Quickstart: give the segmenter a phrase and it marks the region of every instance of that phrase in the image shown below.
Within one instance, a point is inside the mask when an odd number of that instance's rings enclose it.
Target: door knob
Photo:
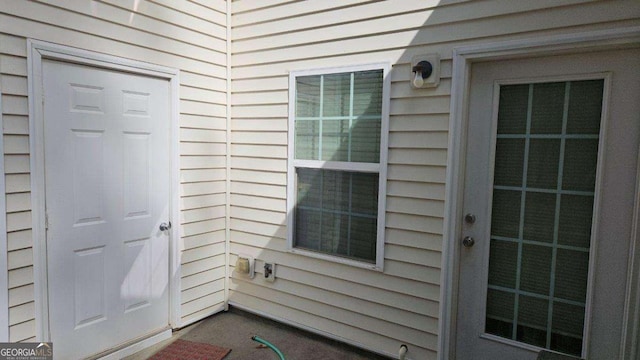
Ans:
[[[474,238],[470,236],[466,236],[462,241],[463,246],[469,248],[474,246],[475,242]]]
[[[166,231],[170,229],[171,229],[171,222],[166,223],[164,222],[162,223],[161,223],[159,227],[160,231]]]

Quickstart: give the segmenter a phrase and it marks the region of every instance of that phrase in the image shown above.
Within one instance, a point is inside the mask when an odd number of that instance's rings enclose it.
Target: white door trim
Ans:
[[[56,60],[166,79],[170,83],[171,109],[170,119],[171,149],[171,158],[167,160],[171,175],[170,215],[173,226],[170,235],[169,287],[170,315],[169,313],[170,325],[174,328],[180,327],[180,256],[179,240],[182,236],[179,218],[179,95],[179,70],[151,64],[36,40],[28,39],[28,86],[29,104],[31,187],[33,244],[34,258],[34,276],[36,335],[36,341],[51,341],[49,324],[45,218],[45,184],[43,98],[44,92],[42,78],[42,62],[46,59]]]
[[[6,206],[5,185],[3,136],[0,136],[0,229],[4,229],[0,233],[0,284],[6,284],[0,288],[0,311],[3,311],[0,315],[0,342],[9,342],[9,314],[8,291],[9,286],[8,281],[8,248],[6,226]],[[2,89],[0,89],[0,129],[3,129],[2,106]]]
[[[460,47],[453,50],[453,66],[450,113],[450,122],[448,147],[450,154],[447,163],[445,217],[443,240],[443,259],[441,284],[439,345],[439,359],[455,359],[455,332],[456,326],[458,262],[460,247],[459,243],[462,214],[462,190],[464,183],[463,173],[466,149],[466,127],[471,65],[475,62],[539,56],[553,54],[573,53],[591,50],[602,50],[618,48],[635,47],[640,46],[640,26],[589,32],[476,45]],[[636,329],[640,323],[640,278],[630,272],[629,277],[630,290],[627,297],[627,306],[634,308],[627,310],[629,324],[628,329]],[[621,342],[622,349],[631,348],[630,344],[633,338],[633,331],[629,331]],[[624,353],[626,360],[638,355],[636,347]],[[636,267],[640,261],[640,250],[631,260]],[[640,212],[640,199],[636,195],[636,221]],[[639,229],[635,227],[633,238],[637,240]]]

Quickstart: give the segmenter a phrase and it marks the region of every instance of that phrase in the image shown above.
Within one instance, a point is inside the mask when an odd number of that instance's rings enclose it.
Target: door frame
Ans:
[[[32,39],[27,39],[29,124],[31,180],[31,190],[34,272],[34,285],[36,341],[50,341],[51,337],[49,325],[46,232],[44,138],[44,122],[43,103],[44,97],[43,60],[54,60],[140,75],[149,76],[169,81],[170,107],[170,182],[169,220],[175,225],[169,231],[169,325],[173,328],[180,328],[180,277],[181,271],[179,242],[181,235],[179,212],[180,189],[179,182],[179,70],[153,64],[80,49]]]
[[[640,27],[621,28],[500,42],[459,47],[453,50],[452,81],[448,148],[450,153],[447,163],[446,185],[441,284],[439,338],[438,349],[439,359],[455,359],[456,333],[455,335],[458,299],[457,294],[459,270],[460,242],[462,231],[462,204],[467,132],[468,105],[470,88],[471,67],[476,62],[538,57],[538,56],[576,53],[599,50],[632,48],[640,46]],[[634,216],[636,225],[632,231],[629,271],[627,279],[627,286],[624,335],[620,345],[624,359],[636,359],[640,354],[638,347],[633,341],[640,323],[640,276],[631,270],[640,268],[640,183],[635,195]],[[640,179],[640,165],[637,173]]]

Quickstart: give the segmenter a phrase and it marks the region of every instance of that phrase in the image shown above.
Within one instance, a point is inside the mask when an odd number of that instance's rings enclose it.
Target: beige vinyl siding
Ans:
[[[435,359],[437,354],[443,225],[453,47],[457,46],[511,40],[640,24],[640,8],[637,1],[541,1],[498,0],[477,2],[457,0],[339,1],[320,1],[308,2],[239,0],[232,3],[231,106],[231,175],[230,248],[232,269],[237,253],[257,257],[255,280],[231,272],[230,302],[358,344],[382,353],[396,354],[401,344],[408,344],[410,358]],[[371,63],[388,62],[392,64],[384,273],[380,273],[288,253],[286,246],[286,178],[288,110],[288,75],[289,71]],[[437,88],[415,90],[410,85],[410,61],[415,54],[440,54],[441,83]],[[264,261],[277,263],[276,282],[269,283],[260,278]]]
[[[9,308],[10,341],[29,341],[36,337],[35,322],[34,285],[31,219],[27,60],[27,37],[180,69],[180,138],[181,184],[180,221],[183,231],[181,242],[183,267],[181,306],[183,322],[195,320],[224,309],[225,200],[226,108],[226,2],[222,0],[193,2],[108,0],[100,1],[63,0],[21,1],[2,0],[0,4],[0,79],[2,91],[6,185],[9,276]]]

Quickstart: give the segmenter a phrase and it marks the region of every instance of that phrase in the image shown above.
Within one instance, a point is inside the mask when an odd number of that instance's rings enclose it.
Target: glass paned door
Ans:
[[[498,116],[493,184],[490,248],[485,329],[486,333],[560,352],[580,356],[582,352],[591,236],[604,80],[582,80],[509,85],[502,85],[499,90]]]

